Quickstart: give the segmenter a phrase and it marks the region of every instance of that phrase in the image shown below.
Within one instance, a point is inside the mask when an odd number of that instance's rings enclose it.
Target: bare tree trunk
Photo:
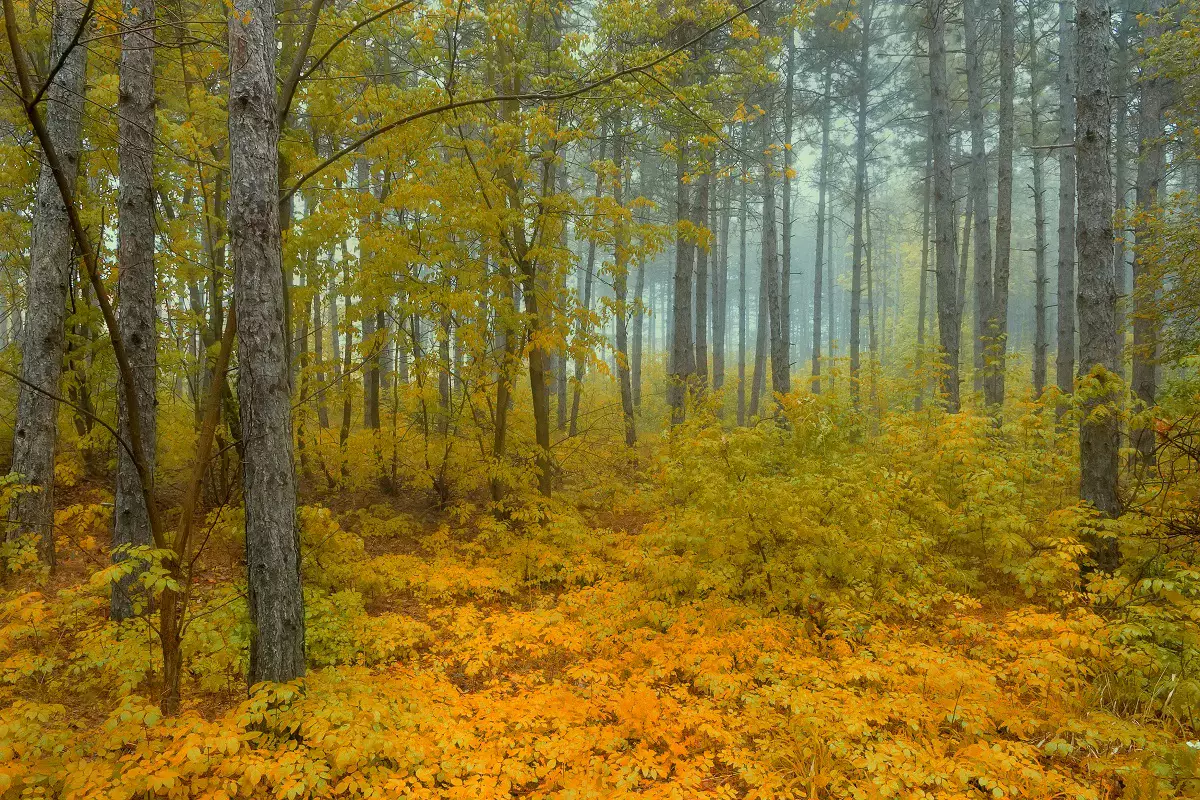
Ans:
[[[1077,7],[1078,75],[1076,152],[1078,161],[1078,213],[1077,246],[1080,259],[1078,298],[1081,378],[1090,377],[1096,382],[1085,394],[1080,432],[1080,497],[1106,516],[1115,517],[1121,512],[1117,492],[1119,438],[1116,375],[1119,356],[1113,264],[1112,178],[1110,165],[1111,99],[1109,92],[1109,49],[1111,14],[1106,0],[1080,0]],[[1105,572],[1115,571],[1121,557],[1116,539],[1095,537],[1089,544],[1098,567]]]
[[[1075,253],[1076,243],[1075,220],[1076,190],[1075,115],[1075,84],[1074,37],[1071,20],[1072,0],[1059,0],[1059,88],[1060,110],[1058,257],[1056,378],[1059,389],[1063,394],[1070,394],[1074,390],[1075,354]],[[1061,403],[1058,410],[1060,416],[1067,408]]]
[[[812,350],[811,357],[812,390],[816,395],[821,393],[821,352],[823,287],[822,280],[826,257],[825,249],[831,118],[831,105],[832,65],[826,64],[824,81],[822,127],[818,187],[818,201],[816,235],[816,249],[814,262]]]
[[[743,160],[743,174],[741,184],[739,211],[739,294],[738,375],[737,406],[737,423],[740,427],[746,423],[746,368],[748,316],[747,307],[747,231],[748,209],[747,182],[748,162]],[[742,122],[742,145],[748,145],[748,123]]]
[[[246,456],[243,476],[250,618],[253,625],[250,648],[249,682],[288,681],[305,675],[303,596],[301,590],[292,432],[278,197],[278,134],[275,61],[275,0],[236,0],[227,27],[232,65],[228,99],[230,156],[229,230],[234,263],[239,355],[238,395]]]
[[[1047,356],[1048,348],[1046,303],[1048,279],[1046,259],[1046,229],[1044,175],[1045,152],[1039,149],[1041,142],[1040,100],[1042,88],[1037,49],[1038,35],[1035,6],[1031,2],[1028,6],[1030,97],[1030,137],[1032,148],[1032,165],[1035,242],[1035,332],[1032,373],[1034,396],[1040,397],[1045,388],[1047,377]]]
[[[955,259],[956,243],[953,174],[949,137],[949,92],[945,40],[947,5],[937,0],[929,0],[927,8],[927,24],[929,28],[929,50],[932,115],[933,202],[935,211],[935,257],[940,345],[945,362],[942,373],[942,392],[946,399],[948,412],[956,413],[960,410],[959,367],[961,318],[958,299],[958,280]]]
[[[985,352],[987,375],[985,382],[985,400],[989,406],[1001,407],[1005,398],[1005,376],[1008,329],[1008,308],[1011,254],[1013,162],[1015,58],[1015,0],[999,0],[1000,12],[1000,78],[996,242],[993,294],[987,332],[990,340],[989,352]]]
[[[625,442],[628,447],[634,447],[637,441],[628,342],[628,310],[627,306],[629,233],[627,226],[621,221],[616,232],[614,254],[614,280],[617,368],[624,422]],[[614,202],[619,207],[623,207],[625,202],[625,187],[629,179],[629,171],[625,163],[625,136],[622,119],[618,117],[614,122],[614,157],[618,178],[614,188]]]
[[[794,90],[796,53],[795,34],[791,27],[785,26],[786,50],[784,109],[783,195],[781,204],[782,220],[781,224],[780,273],[780,328],[782,340],[781,346],[788,378],[787,383],[790,392],[790,370],[792,333],[791,329],[792,211],[792,142],[794,119]]]
[[[929,254],[931,219],[932,173],[932,141],[930,136],[927,141],[923,189],[922,233],[917,338],[915,371],[918,383],[914,406],[914,410],[919,412],[923,409],[926,381],[923,374],[926,343],[926,331],[927,323]]]
[[[707,337],[708,315],[708,265],[713,241],[712,234],[715,232],[709,231],[708,247],[697,245],[695,251],[695,365],[698,385],[701,389],[707,385],[708,377],[708,342]],[[693,207],[693,222],[697,229],[707,229],[709,224],[709,215],[711,184],[711,171],[707,171],[700,178],[696,202]]]
[[[40,559],[52,568],[55,564],[53,480],[57,433],[57,402],[44,393],[58,394],[63,370],[66,304],[73,257],[72,236],[67,208],[50,166],[43,161],[36,190],[29,273],[26,284],[26,313],[23,325],[21,383],[18,392],[11,471],[33,491],[19,493],[11,509],[7,539],[11,541],[24,536],[35,536]],[[73,191],[80,161],[82,116],[85,95],[86,45],[71,48],[47,93],[46,129]],[[54,64],[68,51],[84,19],[84,5],[76,0],[57,0],[52,19],[51,57]]]
[[[974,367],[973,382],[976,395],[982,391],[985,377],[988,373],[986,347],[992,310],[993,292],[991,235],[982,73],[979,38],[976,28],[978,11],[973,0],[965,0],[963,9],[969,118],[971,137],[971,157],[969,171],[970,192],[974,225],[974,330],[973,345]]]
[[[782,297],[778,243],[779,232],[777,218],[774,165],[768,155],[764,170],[763,227],[762,242],[762,279],[766,287],[769,323],[772,388],[772,393],[784,395],[790,392],[789,360],[783,328]],[[764,152],[768,151],[770,126],[764,125]]]
[[[732,177],[728,175],[722,183],[719,214],[720,237],[719,252],[712,271],[712,307],[713,351],[712,355],[713,369],[713,388],[718,391],[723,388],[725,381],[725,362],[727,335],[729,239],[731,216],[732,188]]]
[[[1154,213],[1165,168],[1165,149],[1163,145],[1164,114],[1167,101],[1165,81],[1152,66],[1143,62],[1139,106],[1139,154],[1136,181],[1136,204],[1140,220],[1134,231],[1135,242],[1133,267],[1134,299],[1131,387],[1134,398],[1145,409],[1151,408],[1157,403],[1159,325],[1154,306],[1159,290],[1153,264],[1148,262],[1145,252],[1148,238],[1153,235],[1145,222],[1145,215]],[[1132,432],[1133,445],[1144,464],[1151,464],[1154,458],[1155,434],[1151,425],[1135,427]],[[1143,34],[1148,38],[1161,34],[1164,25],[1157,19],[1164,7],[1164,0],[1150,0],[1146,12],[1151,19]]]
[[[568,437],[574,437],[577,432],[578,416],[586,364],[585,359],[581,357],[574,360],[574,382],[572,393],[568,433]],[[594,237],[588,241],[588,247],[582,299],[584,312],[590,313],[592,304],[592,291],[595,273],[596,243]],[[598,200],[602,197],[603,191],[602,173],[597,171],[593,196]],[[607,138],[602,130],[600,139],[598,161],[604,162],[606,155]],[[581,321],[578,327],[578,335],[582,337],[585,332],[585,322]]]
[[[673,322],[668,391],[668,404],[672,411],[672,424],[679,424],[684,420],[688,391],[695,371],[692,335],[692,292],[693,246],[680,232],[676,239],[676,259],[674,275]],[[679,224],[688,220],[690,211],[688,185],[685,181],[688,162],[687,146],[681,144],[677,158],[676,203],[676,219]]]
[[[118,207],[118,263],[119,327],[135,378],[146,466],[152,475],[155,466],[157,341],[155,296],[153,158],[155,123],[154,49],[155,1],[125,0],[126,15],[119,68],[118,127],[119,202]],[[151,545],[153,538],[136,462],[124,448],[118,447],[113,531],[114,561],[124,560],[125,554],[115,550],[121,545]],[[111,598],[111,617],[117,620],[128,618],[134,612],[130,591],[139,578],[131,574],[113,586]],[[129,440],[129,409],[123,392],[117,392],[119,429],[123,438]]]
[[[866,200],[867,142],[867,125],[869,94],[869,64],[871,8],[869,3],[864,6],[861,16],[860,51],[857,73],[858,91],[858,103],[856,133],[856,157],[854,213],[853,251],[850,310],[850,385],[852,402],[857,406],[860,394],[861,304],[863,263],[865,242],[864,233],[864,209]]]

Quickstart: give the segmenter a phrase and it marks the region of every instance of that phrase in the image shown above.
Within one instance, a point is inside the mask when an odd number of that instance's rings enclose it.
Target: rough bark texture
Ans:
[[[1135,229],[1133,339],[1131,385],[1134,398],[1146,408],[1155,406],[1157,398],[1158,323],[1153,306],[1158,291],[1152,267],[1145,258],[1144,249],[1149,232],[1143,221]],[[1151,67],[1145,66],[1141,78],[1138,131],[1140,143],[1136,182],[1136,206],[1143,214],[1152,211],[1157,204],[1160,185],[1163,178],[1165,149],[1162,144],[1165,98],[1164,81]],[[1153,460],[1155,436],[1151,425],[1132,429],[1133,444],[1144,463]],[[1145,30],[1145,36],[1150,37],[1162,32],[1162,24],[1156,19],[1163,9],[1163,0],[1150,0],[1146,13],[1153,18]]]
[[[1004,403],[1012,226],[1015,50],[1015,0],[1000,0],[1000,81],[996,232],[996,241],[993,283],[993,297],[987,330],[990,346],[984,357],[988,360],[985,383],[985,396],[988,406],[999,406]]]
[[[672,410],[671,418],[674,425],[683,422],[688,391],[695,370],[692,336],[692,278],[694,245],[681,233],[677,235],[674,277],[673,312],[673,324],[669,371],[668,404]],[[676,198],[676,223],[683,223],[689,219],[690,211],[688,185],[685,181],[687,170],[687,150],[681,146],[677,163]]]
[[[292,445],[289,368],[286,355],[284,289],[281,265],[280,219],[278,205],[278,127],[276,119],[275,0],[236,0],[228,23],[231,76],[228,102],[230,154],[229,228],[233,259],[239,357],[238,395],[243,436],[246,442],[243,475],[250,617],[253,627],[250,650],[250,683],[291,680],[305,675],[304,620]]]
[[[1028,4],[1029,67],[1030,81],[1030,131],[1033,185],[1032,189],[1035,235],[1035,331],[1032,373],[1034,396],[1040,397],[1046,386],[1048,341],[1046,305],[1048,280],[1046,258],[1046,232],[1044,170],[1045,155],[1043,150],[1037,149],[1041,144],[1040,94],[1043,89],[1038,68],[1038,55],[1037,48],[1038,34],[1034,4]]]
[[[772,390],[776,394],[786,394],[790,392],[790,374],[787,341],[784,335],[780,273],[780,260],[778,246],[778,231],[775,189],[775,165],[768,160],[765,170],[764,184],[762,250],[762,279],[767,289],[767,297],[769,324]]]
[[[719,214],[720,230],[719,254],[712,270],[712,327],[713,339],[712,354],[713,388],[719,391],[725,384],[725,361],[727,337],[727,298],[730,224],[731,218],[732,178],[727,176],[722,184]]]
[[[780,326],[782,341],[782,351],[785,355],[790,391],[790,373],[792,330],[791,294],[792,270],[792,143],[794,119],[794,92],[796,51],[794,31],[790,27],[785,29],[786,45],[786,70],[783,121],[784,147],[780,230]]]
[[[118,205],[118,327],[134,374],[146,466],[153,473],[155,461],[156,410],[155,387],[157,365],[154,244],[153,149],[155,122],[153,29],[156,11],[154,0],[125,0],[126,15],[119,70],[118,123],[119,200]],[[153,535],[135,462],[126,450],[118,446],[114,517],[113,545],[151,545]],[[114,619],[124,619],[133,613],[130,590],[137,577],[132,575],[113,586],[110,611]],[[118,422],[122,438],[129,439],[129,409],[123,392],[118,392]],[[124,554],[114,552],[114,561],[124,559]]]
[[[824,81],[822,127],[818,185],[818,198],[813,287],[813,318],[811,363],[812,391],[818,395],[821,391],[821,347],[822,329],[823,269],[826,256],[824,247],[825,243],[831,119],[831,97],[832,65],[826,65]]]
[[[713,244],[712,231],[709,231],[709,247],[697,245],[695,249],[695,315],[695,370],[701,387],[707,384],[709,353],[707,332],[708,328],[708,267]],[[698,231],[708,227],[711,185],[711,172],[706,172],[699,180],[697,199],[693,209],[693,222]]]
[[[1112,267],[1113,251],[1113,210],[1110,153],[1111,98],[1109,94],[1108,61],[1111,15],[1107,0],[1080,0],[1076,9],[1079,59],[1076,144],[1078,171],[1078,206],[1077,247],[1079,255],[1079,281],[1077,302],[1079,317],[1081,378],[1090,375],[1096,380],[1083,393],[1084,417],[1080,425],[1080,497],[1106,516],[1114,517],[1120,513],[1117,491],[1119,436],[1116,387],[1113,380],[1120,356],[1116,319],[1116,297]],[[1090,541],[1093,557],[1101,570],[1112,571],[1119,563],[1119,551],[1113,538]]]
[[[615,237],[614,260],[614,282],[616,334],[617,368],[624,421],[625,443],[631,448],[637,443],[628,341],[628,266],[629,234],[627,226],[623,222],[618,225]],[[614,199],[617,206],[623,206],[625,202],[625,186],[628,180],[628,172],[625,165],[625,134],[619,130],[614,130],[614,159],[619,178],[614,188]]]
[[[1074,386],[1075,356],[1075,256],[1076,153],[1073,146],[1075,139],[1075,91],[1074,38],[1071,19],[1072,9],[1071,0],[1059,0],[1059,89],[1060,107],[1059,188],[1057,319],[1057,337],[1056,376],[1059,389],[1066,394],[1072,393]],[[1066,408],[1060,404],[1059,414]]]
[[[933,200],[935,212],[935,260],[940,344],[944,360],[941,387],[949,412],[956,413],[960,410],[959,376],[959,346],[961,320],[958,301],[953,173],[949,137],[949,101],[945,38],[947,9],[941,0],[928,0],[929,49],[932,117]]]
[[[739,295],[738,312],[739,316],[738,357],[737,425],[744,425],[746,421],[746,368],[748,315],[747,304],[747,231],[748,207],[747,179],[748,165],[744,159],[742,166],[743,172],[739,202]],[[748,143],[748,126],[743,122],[743,144]]]
[[[28,535],[36,536],[39,557],[53,568],[55,558],[53,530],[54,506],[53,484],[57,429],[57,402],[42,392],[58,395],[63,368],[66,307],[73,255],[71,232],[67,209],[50,167],[43,162],[36,190],[29,273],[26,284],[27,311],[23,323],[21,377],[13,438],[12,470],[30,490],[18,496],[11,508],[7,539]],[[47,131],[69,182],[73,189],[80,161],[82,115],[85,87],[86,47],[78,46],[69,53],[48,91],[44,109]],[[76,0],[60,0],[55,4],[52,21],[52,62],[56,62],[71,44],[83,18],[84,6]]]
[[[924,403],[925,388],[924,365],[927,319],[928,298],[927,293],[928,282],[931,217],[932,173],[932,145],[929,139],[926,151],[926,161],[923,184],[923,200],[921,262],[919,278],[919,298],[916,359],[916,373],[918,384],[913,410],[921,411]]]
[[[864,250],[865,245],[864,212],[866,199],[867,147],[867,125],[869,92],[870,8],[868,4],[861,15],[860,48],[857,79],[858,85],[858,103],[856,129],[856,160],[854,206],[853,252],[850,309],[850,388],[852,401],[857,406],[860,394],[861,304]]]
[[[993,291],[990,210],[982,72],[979,37],[976,28],[978,11],[973,0],[964,0],[963,21],[966,51],[966,70],[971,149],[969,172],[969,182],[974,224],[973,238],[974,296],[974,328],[973,345],[974,367],[974,387],[976,392],[982,391],[986,370],[986,346],[989,335],[988,324],[992,314]]]

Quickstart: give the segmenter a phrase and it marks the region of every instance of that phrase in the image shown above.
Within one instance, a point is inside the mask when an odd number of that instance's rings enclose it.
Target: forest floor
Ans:
[[[6,601],[1,642],[5,682],[0,691],[0,797],[20,787],[61,797],[516,797],[593,798],[986,797],[1091,798],[1156,796],[1147,757],[1164,733],[1095,703],[1096,660],[1102,653],[1095,617],[1005,595],[945,593],[908,614],[848,618],[814,594],[786,610],[723,591],[698,589],[678,546],[662,538],[676,519],[663,502],[660,473],[645,468],[567,490],[533,522],[500,521],[465,502],[432,512],[424,498],[408,502],[348,492],[302,510],[310,672],[303,684],[277,687],[246,698],[243,675],[245,622],[238,619],[236,518],[212,525],[209,562],[191,635],[184,714],[164,721],[147,698],[153,684],[149,639],[94,619],[103,599],[85,579],[95,542],[66,540],[57,601],[29,593]],[[94,521],[79,516],[74,523],[83,540]]]

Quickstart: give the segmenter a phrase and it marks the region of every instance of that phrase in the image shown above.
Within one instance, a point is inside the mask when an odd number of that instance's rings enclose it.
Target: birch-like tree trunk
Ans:
[[[249,682],[292,680],[305,675],[304,628],[290,402],[279,213],[275,11],[275,0],[235,0],[228,24],[231,71],[228,104],[230,155],[229,231],[233,261],[239,359],[238,399],[246,455],[243,474],[249,607],[252,626]]]
[[[157,340],[155,296],[153,158],[155,124],[154,41],[155,0],[126,0],[119,69],[118,134],[119,198],[118,205],[118,327],[135,377],[143,455],[151,475],[155,465]],[[118,447],[114,504],[113,561],[126,557],[116,549],[121,545],[151,545],[152,533],[136,464],[126,449]],[[134,611],[130,591],[138,577],[132,574],[112,586],[111,615],[114,619],[127,619]],[[118,392],[118,426],[123,438],[129,440],[129,407],[123,392]]]
[[[10,541],[23,536],[35,536],[40,559],[53,568],[55,562],[54,539],[54,467],[57,433],[58,402],[46,394],[59,395],[64,359],[66,303],[74,254],[68,212],[51,168],[43,161],[36,190],[29,272],[25,288],[27,308],[22,329],[22,365],[13,438],[12,471],[29,490],[18,495],[11,507],[7,537]],[[85,97],[86,46],[80,45],[70,51],[52,82],[44,105],[47,131],[68,180],[74,190],[81,154],[82,115]],[[71,45],[84,18],[84,5],[76,0],[56,0],[52,18],[51,63],[56,63]]]

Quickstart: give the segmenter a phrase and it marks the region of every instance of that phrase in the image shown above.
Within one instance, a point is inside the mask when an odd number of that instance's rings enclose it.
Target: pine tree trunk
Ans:
[[[709,230],[708,247],[697,245],[695,251],[695,365],[698,386],[702,389],[708,384],[708,346],[707,331],[709,310],[708,305],[708,267],[713,240],[713,232]],[[696,202],[693,207],[693,223],[697,230],[708,229],[711,186],[711,171],[707,171],[700,177]]]
[[[918,319],[915,370],[918,383],[913,409],[919,413],[923,409],[925,390],[924,361],[925,357],[928,297],[928,281],[931,217],[932,175],[932,138],[927,138],[926,161],[924,173],[921,254],[919,281]]]
[[[944,360],[941,390],[945,398],[948,412],[957,413],[960,409],[959,367],[961,318],[958,299],[958,279],[955,259],[956,241],[953,170],[950,147],[950,109],[945,40],[948,7],[937,0],[928,0],[929,50],[932,116],[933,201],[935,212],[935,263],[940,344]]]
[[[228,24],[231,76],[228,99],[230,156],[229,231],[234,264],[239,362],[238,398],[245,450],[244,487],[249,610],[252,627],[248,682],[293,680],[305,675],[304,618],[292,446],[291,414],[278,198],[278,136],[275,59],[275,0],[236,0]]]
[[[712,275],[712,320],[713,340],[712,353],[713,375],[713,388],[718,391],[723,388],[725,381],[725,362],[727,338],[729,239],[731,223],[732,177],[728,175],[722,183],[719,212],[719,223],[720,231],[719,254],[713,266]]]
[[[987,361],[987,341],[990,337],[989,324],[992,313],[993,292],[991,235],[982,70],[980,62],[980,44],[976,26],[978,11],[973,0],[965,0],[963,9],[968,97],[968,112],[971,136],[971,155],[969,171],[969,184],[973,217],[974,317],[973,358],[974,364],[973,382],[976,395],[982,391],[985,377],[989,372]]]
[[[1028,4],[1030,97],[1030,137],[1032,148],[1032,164],[1035,241],[1035,331],[1032,374],[1034,397],[1040,397],[1045,388],[1047,377],[1047,361],[1048,343],[1046,302],[1048,279],[1046,257],[1047,242],[1046,237],[1044,170],[1045,157],[1043,150],[1038,149],[1041,144],[1040,133],[1041,129],[1040,100],[1042,88],[1037,49],[1038,34],[1034,4]]]
[[[766,287],[771,359],[771,388],[773,393],[782,395],[790,392],[789,361],[783,329],[782,294],[780,276],[780,259],[778,247],[779,236],[775,189],[775,166],[769,156],[764,168],[764,183],[762,253],[762,279]],[[768,151],[770,126],[764,126],[764,151]]]
[[[1015,0],[1000,0],[1000,79],[996,238],[993,296],[987,331],[990,342],[989,352],[984,355],[987,362],[987,379],[985,383],[985,400],[989,406],[1000,407],[1005,399],[1005,376],[1008,329],[1008,310],[1011,252],[1012,222],[1015,56]]]
[[[1059,0],[1059,96],[1060,106],[1058,243],[1057,336],[1056,377],[1059,390],[1065,394],[1073,393],[1075,372],[1075,254],[1076,242],[1075,219],[1076,191],[1075,112],[1075,84],[1074,35],[1071,21],[1072,7],[1071,0]],[[1058,409],[1060,417],[1067,407],[1061,403]]]
[[[692,294],[693,246],[680,232],[677,236],[672,306],[673,318],[668,391],[668,405],[672,410],[671,419],[673,424],[680,424],[684,419],[688,392],[695,371],[692,316]],[[690,219],[690,211],[688,185],[684,180],[687,174],[688,156],[687,146],[681,146],[677,157],[676,204],[676,221],[680,224]]]
[[[1153,265],[1146,259],[1145,248],[1152,234],[1145,221],[1145,215],[1155,213],[1161,183],[1164,179],[1165,149],[1162,142],[1166,96],[1165,79],[1157,74],[1153,66],[1143,62],[1140,87],[1138,130],[1139,152],[1135,191],[1135,201],[1140,220],[1134,231],[1134,260],[1133,264],[1134,298],[1131,389],[1136,402],[1144,409],[1152,408],[1157,403],[1159,325],[1154,305],[1160,288]],[[1152,424],[1132,429],[1133,446],[1144,464],[1154,463],[1155,435]],[[1149,38],[1162,34],[1163,24],[1157,19],[1164,6],[1163,0],[1150,0],[1146,12],[1150,20],[1144,31],[1144,36]]]
[[[1113,260],[1112,179],[1110,157],[1111,98],[1109,92],[1109,48],[1111,16],[1106,0],[1080,0],[1077,7],[1078,75],[1076,147],[1078,170],[1078,205],[1077,246],[1079,257],[1078,313],[1079,317],[1081,378],[1091,377],[1094,382],[1084,394],[1080,432],[1080,497],[1109,518],[1121,513],[1117,492],[1119,439],[1116,372],[1120,353],[1117,328]],[[1098,537],[1089,543],[1099,569],[1110,573],[1118,566],[1120,555],[1116,539]]]
[[[36,189],[29,271],[25,288],[27,309],[23,323],[21,376],[14,429],[11,472],[32,490],[18,495],[11,508],[7,537],[9,541],[28,535],[36,539],[39,558],[53,569],[55,561],[54,540],[54,467],[57,433],[58,403],[43,393],[59,394],[64,358],[66,304],[73,259],[72,238],[67,209],[50,167],[43,162]],[[45,108],[47,132],[73,190],[80,161],[82,118],[85,95],[86,45],[76,46],[66,58],[48,90]],[[60,0],[53,6],[51,51],[52,63],[57,63],[73,39],[84,17],[84,6],[76,0]]]
[[[826,257],[825,248],[831,121],[832,99],[831,95],[832,79],[832,65],[826,64],[824,81],[821,144],[819,167],[817,220],[815,241],[816,249],[814,262],[812,347],[811,358],[812,390],[816,395],[821,393],[821,357],[823,278]]]
[[[866,199],[867,141],[867,125],[869,90],[870,7],[868,3],[861,14],[860,53],[856,79],[858,83],[858,105],[856,131],[856,160],[854,206],[853,252],[850,309],[850,387],[852,401],[856,407],[859,403],[861,372],[860,354],[861,346],[861,312],[863,265],[865,243],[864,222],[864,211]]]
[[[781,204],[780,283],[780,326],[785,366],[788,376],[787,384],[790,392],[790,371],[792,335],[791,326],[792,214],[792,141],[794,121],[794,93],[796,50],[795,33],[790,27],[786,27],[784,33],[787,42],[786,52],[784,108],[783,195]]]
[[[747,236],[748,202],[747,182],[748,178],[748,162],[743,161],[741,187],[739,202],[739,298],[738,311],[739,315],[738,356],[737,422],[740,427],[746,423],[746,369],[748,316],[747,301]],[[743,122],[742,131],[742,145],[748,145],[748,123]]]
[[[625,442],[628,447],[634,447],[637,440],[628,341],[628,269],[629,233],[628,228],[623,222],[618,224],[614,245],[614,284],[616,328],[616,350],[617,370],[624,421]],[[625,164],[625,133],[620,128],[622,122],[619,117],[614,124],[614,158],[618,179],[614,187],[614,199],[616,206],[623,207],[625,202],[625,187],[629,179],[629,171]]]
[[[157,341],[155,296],[153,158],[155,126],[154,46],[155,0],[125,0],[126,14],[119,69],[118,132],[119,201],[118,206],[118,256],[119,334],[124,343],[135,379],[144,457],[151,474],[155,466]],[[151,528],[135,461],[125,448],[118,447],[114,513],[113,546],[152,544]],[[134,574],[114,584],[111,599],[111,618],[124,619],[134,613],[130,593],[138,578]],[[118,426],[123,438],[129,439],[129,409],[123,392],[118,392]],[[123,560],[125,554],[113,552],[114,561]]]

